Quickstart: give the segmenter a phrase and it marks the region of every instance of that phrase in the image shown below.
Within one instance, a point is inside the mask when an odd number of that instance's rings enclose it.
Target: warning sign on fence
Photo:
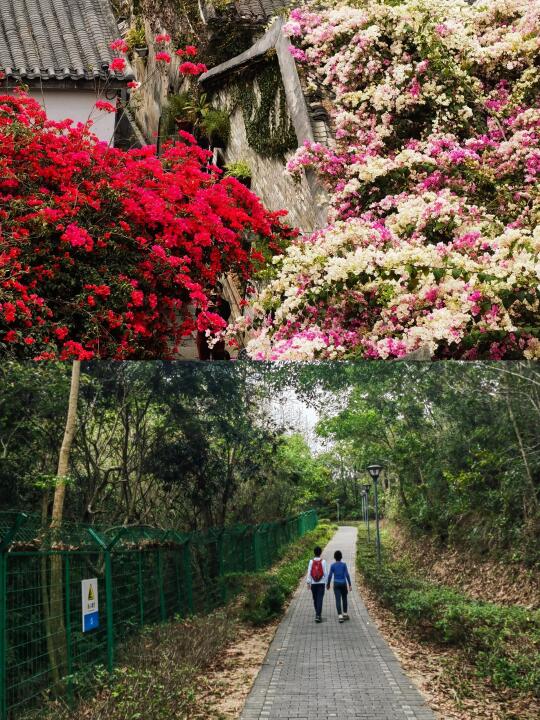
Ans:
[[[84,633],[95,629],[99,627],[98,585],[98,580],[95,578],[82,580],[82,629]]]

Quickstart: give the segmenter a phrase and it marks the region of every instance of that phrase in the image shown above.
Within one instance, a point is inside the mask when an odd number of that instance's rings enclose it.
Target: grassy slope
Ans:
[[[380,603],[391,610],[397,619],[418,639],[447,647],[456,648],[476,674],[504,694],[540,696],[540,612],[514,605],[502,605],[474,599],[452,588],[418,577],[415,567],[407,560],[397,556],[387,532],[383,532],[384,558],[382,571],[378,572],[373,545],[368,546],[364,530],[360,528],[358,551],[358,566],[368,587],[374,591]]]

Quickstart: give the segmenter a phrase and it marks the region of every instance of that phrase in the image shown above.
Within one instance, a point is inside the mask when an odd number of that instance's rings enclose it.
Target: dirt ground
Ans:
[[[466,548],[444,548],[429,538],[416,539],[403,529],[391,524],[389,528],[396,551],[411,558],[417,571],[429,580],[459,589],[474,598],[504,604],[515,604],[524,606],[530,609],[538,609],[540,605],[540,572],[538,568],[527,568],[519,564],[501,560],[485,559],[468,552]]]
[[[205,687],[200,696],[200,700],[207,706],[208,718],[223,720],[236,720],[239,716],[248,694],[263,662],[279,623],[279,619],[271,624],[262,628],[242,627],[237,638],[226,650],[216,663],[211,666],[206,673],[205,682]]]

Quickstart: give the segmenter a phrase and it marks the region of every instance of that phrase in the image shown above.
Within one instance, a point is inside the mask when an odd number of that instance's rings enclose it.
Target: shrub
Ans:
[[[0,96],[0,354],[23,359],[160,358],[174,357],[183,338],[195,331],[220,331],[226,324],[208,305],[223,272],[236,272],[246,280],[264,257],[251,244],[277,247],[277,236],[284,230],[276,213],[267,212],[255,195],[233,178],[219,178],[218,170],[208,165],[211,155],[195,145],[193,137],[185,134],[158,159],[153,146],[127,152],[98,141],[87,126],[49,121],[37,102],[25,94]]]
[[[388,544],[384,549],[384,563],[379,573],[374,548],[360,541],[358,551],[358,566],[368,584],[379,596],[383,604],[417,631],[425,639],[462,648],[482,676],[489,677],[495,686],[511,688],[540,695],[540,611],[531,611],[518,606],[504,606],[472,599],[450,588],[433,584],[415,577],[410,564],[395,559]],[[365,539],[363,528],[360,536]]]
[[[207,615],[147,628],[131,642],[123,647],[120,663],[111,677],[100,667],[94,668],[86,682],[85,693],[94,695],[91,699],[82,698],[76,708],[71,710],[61,701],[55,701],[25,715],[25,720],[78,720],[83,717],[98,720],[142,720],[147,717],[156,720],[193,717],[197,708],[197,674],[209,666],[236,635],[237,625],[233,617],[221,610]]]
[[[252,174],[251,169],[245,160],[232,163],[228,163],[225,167],[226,175],[235,177],[241,179],[246,179],[251,178]]]
[[[245,596],[242,608],[242,619],[254,625],[263,625],[281,614],[286,600],[297,588],[299,580],[306,571],[309,560],[312,556],[313,548],[318,544],[324,546],[331,538],[335,530],[335,526],[325,523],[320,523],[317,528],[286,548],[280,562],[272,572],[246,574],[242,576],[242,591]]]

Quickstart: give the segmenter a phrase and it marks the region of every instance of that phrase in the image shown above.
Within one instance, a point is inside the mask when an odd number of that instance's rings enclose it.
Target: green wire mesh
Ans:
[[[112,671],[118,644],[146,625],[192,614],[209,612],[227,601],[225,577],[237,573],[260,571],[272,566],[284,546],[315,528],[318,523],[315,510],[297,516],[255,526],[242,525],[186,535],[171,529],[144,527],[99,528],[64,522],[57,528],[44,527],[39,515],[0,511],[0,720],[15,720],[25,708],[39,705],[48,696],[63,696],[69,702],[91,668],[101,663]],[[99,626],[88,633],[82,627],[82,579],[98,580]]]

